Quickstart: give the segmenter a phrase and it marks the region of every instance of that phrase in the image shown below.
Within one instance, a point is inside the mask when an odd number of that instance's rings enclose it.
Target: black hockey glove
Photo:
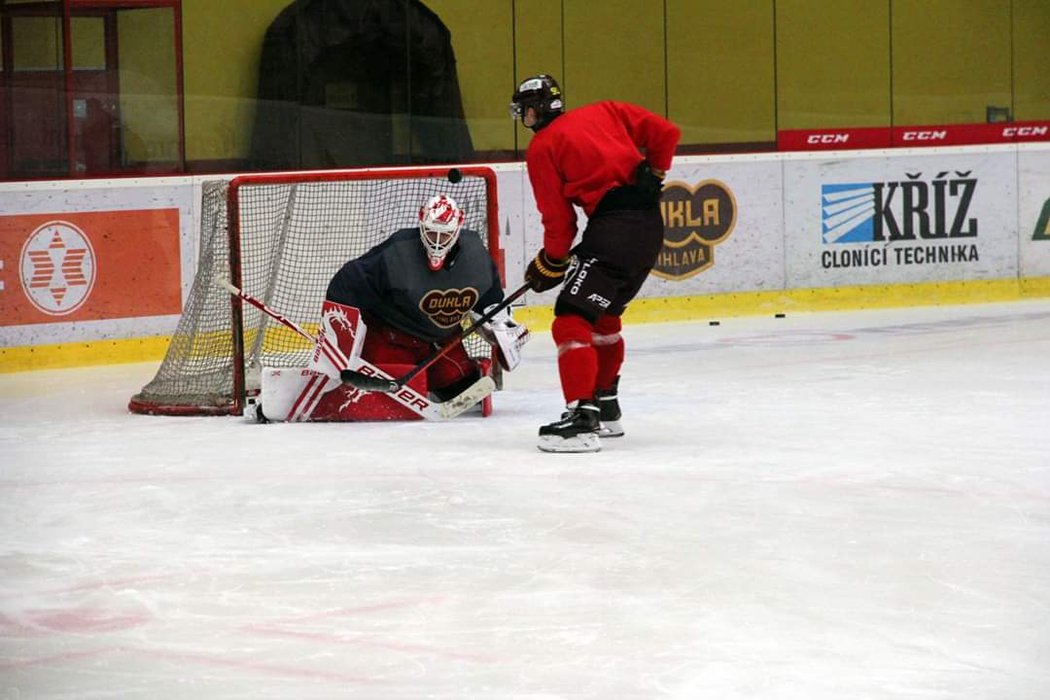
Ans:
[[[662,193],[664,174],[656,172],[647,161],[643,160],[636,169],[635,174],[635,186],[645,198],[655,201],[659,201]]]
[[[558,285],[563,279],[569,266],[569,258],[559,259],[550,259],[542,248],[534,259],[529,264],[524,275],[525,280],[534,292],[543,292],[551,289]]]

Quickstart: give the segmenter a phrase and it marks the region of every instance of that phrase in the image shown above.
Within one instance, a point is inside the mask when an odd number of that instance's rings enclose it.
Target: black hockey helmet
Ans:
[[[522,119],[528,107],[535,109],[538,119],[537,127],[542,126],[564,111],[561,88],[552,76],[545,74],[539,74],[522,81],[513,95],[510,105],[510,114],[513,119]]]

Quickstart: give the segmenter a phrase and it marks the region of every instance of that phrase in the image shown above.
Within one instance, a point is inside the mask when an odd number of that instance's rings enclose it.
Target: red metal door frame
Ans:
[[[13,107],[9,85],[13,61],[10,18],[12,14],[22,15],[57,16],[59,7],[61,11],[67,142],[66,148],[69,177],[77,177],[76,164],[77,140],[74,116],[74,99],[75,89],[72,56],[71,22],[74,14],[112,13],[121,10],[152,8],[171,8],[173,13],[173,38],[175,54],[178,158],[176,172],[186,172],[185,139],[184,82],[182,35],[182,0],[54,0],[10,5],[4,0],[0,0],[0,10],[2,14],[3,48],[3,80],[0,84],[3,94],[4,115],[0,115],[0,128],[6,143],[7,157],[0,176],[6,176],[9,171],[10,143],[10,111]],[[115,40],[110,45],[108,28],[113,25],[107,23],[107,62],[120,54]]]

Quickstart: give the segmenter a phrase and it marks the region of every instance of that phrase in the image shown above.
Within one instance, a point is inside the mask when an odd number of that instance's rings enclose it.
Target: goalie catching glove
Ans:
[[[496,350],[497,360],[502,368],[507,371],[511,371],[517,367],[521,359],[521,348],[528,342],[530,335],[527,327],[514,321],[509,307],[500,311],[489,321],[478,328],[477,333]],[[471,314],[475,322],[484,315],[475,313]],[[486,314],[496,305],[491,305],[484,310]]]

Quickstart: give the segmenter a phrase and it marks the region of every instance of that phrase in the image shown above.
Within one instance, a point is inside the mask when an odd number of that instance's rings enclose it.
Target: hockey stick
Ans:
[[[297,324],[284,316],[273,310],[257,299],[245,293],[220,275],[215,275],[214,280],[217,284],[225,288],[231,294],[238,297],[247,302],[283,325],[297,333],[304,338],[312,342],[316,343],[316,338],[310,334]]]
[[[495,389],[495,383],[491,377],[483,377],[459,394],[445,402],[437,402],[433,404],[415,392],[404,388],[403,383],[391,391],[397,394],[396,399],[424,417],[447,419],[453,418],[485,398]],[[261,301],[244,292],[220,275],[214,275],[214,282],[228,291],[311,342],[316,343],[317,339],[297,324],[269,307]],[[385,385],[392,384],[396,381],[377,374],[369,375],[345,368],[345,358],[328,356],[338,369],[342,363],[341,374],[349,372]],[[364,364],[369,370],[379,372],[377,368],[368,363]],[[412,377],[422,369],[418,367],[412,371]],[[436,404],[436,415],[432,415],[435,409]],[[436,360],[436,355],[431,361]]]
[[[384,392],[389,393],[398,391],[416,376],[450,351],[459,342],[476,331],[522,296],[531,288],[529,283],[525,283],[472,324],[449,338],[442,346],[404,375],[396,379],[390,380],[368,375],[345,368],[341,373],[342,381],[364,391]]]

